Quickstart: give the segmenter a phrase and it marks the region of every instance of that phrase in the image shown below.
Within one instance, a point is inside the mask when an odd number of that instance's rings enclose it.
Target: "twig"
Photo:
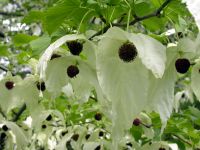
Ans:
[[[16,122],[24,111],[25,111],[26,107],[26,104],[23,104],[22,106],[16,114],[12,119],[11,121]]]
[[[97,102],[98,101],[97,98],[90,96],[89,98]]]
[[[89,40],[92,40],[94,37],[104,33],[110,28],[110,25],[106,25],[105,27],[90,37]]]
[[[134,14],[135,18],[135,19],[129,23],[129,25],[133,25],[138,22],[154,17],[158,16],[162,13],[160,12],[173,0],[166,0],[159,8],[152,13],[149,14],[142,17],[139,17],[135,15]],[[106,25],[105,27],[90,37],[89,40],[91,40],[96,36],[100,35],[106,32],[110,27],[110,25]],[[113,23],[112,22],[112,26],[125,26],[128,24]]]
[[[10,16],[21,17],[23,16],[23,14],[15,12],[16,13],[10,12],[12,13],[4,12],[0,12],[0,15],[6,16]]]
[[[190,146],[192,146],[194,150],[200,150],[200,148],[198,147],[193,147],[194,145],[190,142],[186,140],[175,134],[171,135],[177,138],[181,141],[189,145]]]
[[[162,13],[160,12],[173,0],[166,0],[157,10],[152,13],[149,14],[142,17],[137,17],[132,21],[131,21],[129,25],[133,25],[138,22],[141,21],[154,17],[158,16]]]
[[[7,117],[3,111],[1,107],[0,108],[0,113],[6,120],[7,118]]]
[[[177,138],[183,142],[191,146],[193,146],[192,143],[186,140],[175,134],[172,135]]]
[[[5,66],[0,65],[0,69],[6,72],[10,71],[7,69],[9,68],[3,67]],[[16,74],[12,72],[11,73],[14,77]]]

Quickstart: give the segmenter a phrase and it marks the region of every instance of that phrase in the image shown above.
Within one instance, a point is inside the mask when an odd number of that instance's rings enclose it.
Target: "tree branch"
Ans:
[[[192,146],[192,142],[191,144],[189,141],[187,141],[179,136],[175,134],[172,135],[181,141],[191,146]]]
[[[22,106],[16,114],[12,119],[11,121],[16,122],[24,111],[25,111],[26,107],[26,104],[23,104]]]
[[[129,25],[133,25],[138,22],[154,17],[158,16],[162,13],[160,12],[173,0],[166,0],[159,8],[152,13],[149,14],[141,17],[139,17],[135,15],[135,19],[129,23]],[[110,25],[106,25],[105,27],[90,37],[89,40],[93,39],[94,37],[102,34],[106,32],[110,27]],[[126,24],[115,23],[115,25],[113,22],[112,26],[126,26]]]
[[[2,70],[6,72],[10,71],[5,67],[1,65],[0,66],[0,70]],[[16,74],[12,72],[11,73],[14,77]]]
[[[173,0],[166,0],[159,8],[152,13],[149,14],[142,17],[137,17],[132,21],[131,21],[129,25],[133,25],[138,22],[141,21],[154,17],[158,16],[162,13],[160,12]]]
[[[6,16],[10,16],[21,17],[23,16],[23,14],[16,12],[12,13],[14,12],[8,13],[10,12],[0,12],[0,15]]]
[[[192,146],[190,147],[194,146],[192,143],[186,140],[175,134],[171,135],[175,137],[184,143],[188,144],[190,146]],[[200,148],[196,147],[193,147],[194,149],[195,150],[200,150]]]

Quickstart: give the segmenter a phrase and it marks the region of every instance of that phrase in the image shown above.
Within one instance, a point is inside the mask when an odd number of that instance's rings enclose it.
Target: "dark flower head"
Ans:
[[[132,61],[136,58],[137,54],[137,50],[134,44],[128,42],[126,43],[125,43],[120,47],[118,52],[120,59],[127,63]]]
[[[88,140],[90,136],[90,134],[87,134],[85,137],[86,140]]]
[[[52,119],[52,115],[48,115],[46,119],[47,121],[51,121]]]
[[[138,118],[136,118],[135,120],[134,118],[133,125],[138,126],[141,124],[141,120]]]
[[[73,140],[76,141],[78,140],[79,136],[79,134],[74,134],[72,137]]]
[[[9,90],[11,90],[14,86],[14,82],[12,81],[8,81],[5,83],[5,87]]]
[[[94,120],[100,121],[102,118],[102,114],[100,113],[96,113],[94,117],[96,119]]]
[[[83,44],[77,41],[69,41],[71,42],[67,42],[67,45],[71,53],[71,54],[75,55],[79,55],[81,52],[83,48]]]
[[[132,143],[128,142],[130,143],[126,143],[126,145],[132,147],[133,146]]]
[[[100,137],[104,136],[104,132],[102,131],[100,131],[99,134]]]
[[[177,72],[183,74],[187,72],[190,66],[190,63],[188,59],[184,58],[179,58],[181,59],[177,59],[175,63],[175,65]]]
[[[99,146],[96,147],[95,150],[100,150],[101,148],[100,144]]]
[[[71,78],[75,77],[78,73],[79,75],[79,70],[77,66],[73,65],[72,65],[68,67],[67,70],[67,75]]]
[[[37,89],[43,91],[47,90],[46,89],[45,82],[38,82],[37,85]]]
[[[8,131],[8,127],[5,125],[3,125],[2,128],[4,131]]]
[[[65,136],[68,132],[69,131],[64,131],[60,134],[63,136]]]
[[[0,134],[0,139],[5,139],[7,135],[3,132],[3,133]]]
[[[44,124],[42,125],[42,129],[46,129],[47,126]]]

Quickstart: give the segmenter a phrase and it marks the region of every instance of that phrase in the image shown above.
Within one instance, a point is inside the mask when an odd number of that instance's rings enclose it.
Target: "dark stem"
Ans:
[[[11,121],[16,122],[24,111],[26,110],[26,104],[23,104],[22,106],[16,114],[12,119]]]
[[[185,143],[192,147],[194,148],[192,149],[196,150],[200,150],[200,148],[196,147],[193,147],[194,145],[190,142],[186,140],[175,134],[172,135],[175,137],[184,143]]]
[[[6,72],[10,71],[7,69],[9,68],[3,67],[5,66],[0,65],[0,69]],[[12,72],[11,73],[14,77],[16,74]]]
[[[110,27],[110,25],[106,25],[105,27],[90,37],[89,40],[91,40],[96,36],[100,35],[106,32]]]
[[[152,13],[149,14],[141,17],[139,17],[136,15],[135,14],[135,19],[128,24],[130,25],[134,25],[136,23],[150,18],[159,16],[161,13],[161,11],[173,0],[166,0],[159,8]],[[96,36],[100,35],[106,32],[110,27],[110,25],[106,25],[105,27],[90,37],[89,40],[91,40]],[[126,26],[126,24],[115,23],[115,25],[113,22],[112,26],[117,26],[121,27],[122,26]]]
[[[23,16],[23,14],[15,12],[15,13],[10,12],[12,13],[4,12],[0,12],[0,15],[6,16],[10,16],[21,17]]]
[[[152,13],[149,14],[142,17],[137,17],[132,21],[131,21],[129,25],[133,25],[138,22],[140,21],[154,17],[156,17],[160,15],[162,10],[173,0],[166,0],[159,8]]]
[[[6,114],[3,112],[3,111],[1,107],[0,108],[0,113],[6,120],[7,118]]]

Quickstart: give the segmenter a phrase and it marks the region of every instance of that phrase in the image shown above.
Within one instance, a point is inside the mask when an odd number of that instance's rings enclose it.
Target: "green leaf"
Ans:
[[[80,3],[79,0],[72,0],[74,1],[68,0],[66,0],[59,3],[55,6],[51,8],[48,9],[45,14],[45,20],[44,25],[47,30],[50,34],[56,30],[59,29],[57,28],[65,22],[63,21],[69,20],[67,19],[73,20],[80,23],[81,20],[84,15],[88,10],[88,9],[80,7]]]
[[[131,133],[134,138],[138,143],[141,138],[143,133],[143,130],[141,126],[133,126],[130,130]]]
[[[35,40],[32,40],[30,43],[31,48],[33,51],[33,55],[37,55],[38,56],[39,55],[50,45],[51,39],[48,35],[43,35],[45,36],[40,37]]]
[[[13,37],[13,41],[16,46],[21,46],[25,44],[27,44],[33,40],[37,39],[37,36],[32,36],[25,34],[18,34]]]
[[[27,24],[31,24],[31,23],[40,21],[44,20],[44,13],[41,11],[33,10],[29,12],[28,15],[25,16],[22,21],[23,22]]]
[[[3,56],[8,56],[10,53],[7,46],[2,44],[2,46],[0,43],[0,55]]]

